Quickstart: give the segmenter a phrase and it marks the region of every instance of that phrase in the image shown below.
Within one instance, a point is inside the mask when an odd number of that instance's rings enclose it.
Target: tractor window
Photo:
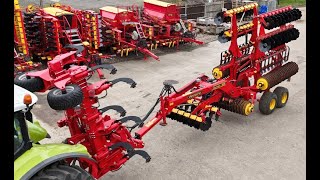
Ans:
[[[17,114],[15,112],[14,119],[14,150],[15,154],[16,152],[23,144],[23,140],[20,124],[20,122],[19,122]]]

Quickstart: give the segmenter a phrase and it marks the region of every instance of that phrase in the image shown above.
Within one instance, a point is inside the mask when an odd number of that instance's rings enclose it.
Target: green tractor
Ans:
[[[80,159],[90,161],[94,161],[90,156],[85,146],[81,145],[82,144],[70,145],[61,143],[53,144],[40,144],[39,141],[50,137],[46,130],[40,126],[39,122],[33,120],[33,116],[31,112],[32,107],[36,103],[38,99],[36,95],[21,87],[14,85],[14,179],[17,180],[63,180],[89,180],[94,179],[86,170],[77,165],[77,160]]]

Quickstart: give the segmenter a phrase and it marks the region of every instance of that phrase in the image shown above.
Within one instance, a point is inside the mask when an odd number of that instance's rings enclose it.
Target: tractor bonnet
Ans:
[[[14,112],[16,112],[22,110],[26,108],[26,105],[23,103],[24,97],[26,94],[30,94],[32,99],[32,103],[28,106],[31,106],[37,102],[38,100],[37,96],[29,91],[19,86],[15,85],[14,86]]]

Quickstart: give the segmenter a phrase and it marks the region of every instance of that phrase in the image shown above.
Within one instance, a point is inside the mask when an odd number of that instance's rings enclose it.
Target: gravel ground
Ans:
[[[290,98],[285,108],[275,110],[273,114],[266,116],[259,113],[257,102],[254,112],[249,116],[243,116],[226,111],[222,111],[222,115],[219,122],[215,122],[209,131],[203,132],[184,125],[178,122],[169,120],[167,127],[157,126],[148,133],[143,139],[146,145],[144,149],[152,156],[152,161],[146,164],[140,157],[134,157],[130,160],[117,172],[111,172],[102,177],[101,180],[112,179],[116,180],[127,179],[136,180],[189,179],[213,179],[234,180],[238,179],[249,180],[253,179],[257,180],[301,180],[306,179],[306,87],[306,33],[305,8],[302,8],[303,20],[293,23],[300,32],[300,38],[287,44],[291,47],[290,60],[296,62],[299,66],[299,72],[291,78],[291,82],[283,81],[280,85],[289,88]],[[135,115],[143,117],[155,101],[162,87],[162,82],[167,79],[174,79],[178,81],[177,89],[196,77],[202,72],[210,76],[212,68],[219,64],[220,52],[228,48],[229,43],[221,44],[216,40],[200,47],[184,49],[159,55],[160,63],[149,58],[145,61],[139,60],[118,62],[115,65],[118,70],[117,74],[108,76],[109,80],[121,77],[131,77],[138,83],[137,88],[131,89],[125,84],[120,84],[108,90],[108,96],[101,100],[101,107],[108,105],[117,104],[123,106],[127,111],[127,115]],[[70,135],[67,128],[58,128],[55,122],[64,116],[62,112],[55,111],[49,108],[46,101],[46,93],[38,93],[39,101],[33,111],[42,124],[52,136],[52,140],[46,140],[42,143],[55,142],[60,142]],[[118,114],[112,111],[111,116],[117,118]],[[92,81],[98,81],[95,75]],[[244,40],[240,37],[239,42]]]

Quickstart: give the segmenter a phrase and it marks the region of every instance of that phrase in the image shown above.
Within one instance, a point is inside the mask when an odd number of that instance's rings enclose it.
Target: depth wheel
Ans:
[[[285,106],[287,102],[289,97],[289,93],[287,88],[279,86],[280,87],[278,87],[273,91],[274,95],[275,93],[277,97],[277,103],[276,107],[279,108],[281,108]]]
[[[65,87],[66,92],[62,92],[60,89],[56,88],[53,89],[48,93],[47,98],[48,103],[51,108],[55,110],[64,110],[75,107],[81,103],[83,99],[83,94],[81,88],[77,85],[70,84]]]
[[[278,99],[276,94],[271,92],[264,92],[261,98],[260,97],[259,105],[259,109],[262,114],[268,115],[272,113],[275,109],[277,105],[277,99]]]
[[[15,84],[30,91],[31,92],[37,92],[43,89],[44,88],[44,84],[41,78],[37,77],[30,77],[23,73],[16,76],[14,80],[14,84]]]
[[[94,180],[94,178],[86,171],[78,166],[74,165],[69,166],[69,165],[55,163],[43,169],[30,179],[33,180]]]

